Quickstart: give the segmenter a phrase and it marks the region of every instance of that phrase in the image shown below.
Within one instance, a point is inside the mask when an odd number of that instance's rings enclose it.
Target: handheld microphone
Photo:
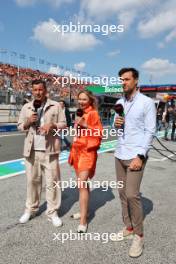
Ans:
[[[115,112],[121,117],[124,117],[124,108],[122,104],[116,104],[114,107]],[[125,130],[124,129],[124,124],[122,124],[121,127],[121,129]]]
[[[76,116],[78,117],[82,117],[84,113],[82,109],[80,108],[79,107],[76,111]],[[78,130],[77,131],[77,135],[79,130],[80,130],[81,126],[75,123],[74,125],[74,129]],[[76,142],[77,138],[78,137],[80,137],[78,135],[74,137],[73,142]]]
[[[34,112],[38,115],[38,110],[41,106],[41,101],[36,99],[37,100],[34,100],[33,104],[34,108]],[[39,120],[35,123],[36,127],[39,127],[40,123],[40,120]]]
[[[119,116],[124,117],[124,108],[122,104],[116,104],[114,107],[115,112],[119,115]]]
[[[41,106],[41,101],[36,99],[36,101],[35,99],[33,103],[34,109],[34,111],[37,113],[38,108],[42,107]]]
[[[78,117],[82,117],[84,113],[82,109],[80,108],[79,107],[76,111],[76,116]],[[80,128],[81,126],[80,125],[76,125],[76,128]]]
[[[78,117],[82,117],[83,115],[83,110],[80,108],[78,108],[76,112],[76,114]]]

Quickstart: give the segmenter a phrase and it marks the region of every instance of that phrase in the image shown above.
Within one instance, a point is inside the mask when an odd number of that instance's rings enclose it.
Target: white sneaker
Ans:
[[[19,223],[23,224],[27,223],[30,219],[32,215],[31,214],[30,212],[25,212],[21,217],[19,220]]]
[[[53,226],[57,227],[61,227],[63,224],[62,220],[57,216],[59,215],[52,215],[54,216],[50,216],[52,217],[47,219],[52,222]]]
[[[88,224],[87,226],[87,224],[85,225],[78,225],[78,227],[77,232],[80,233],[86,233],[87,231]]]
[[[133,239],[134,235],[133,231],[129,231],[125,226],[123,229],[116,234],[113,234],[113,236],[111,236],[111,241],[116,242],[117,242],[129,239]]]
[[[142,254],[144,245],[144,241],[143,237],[141,237],[135,234],[133,240],[132,244],[129,251],[129,256],[135,258],[139,257]]]

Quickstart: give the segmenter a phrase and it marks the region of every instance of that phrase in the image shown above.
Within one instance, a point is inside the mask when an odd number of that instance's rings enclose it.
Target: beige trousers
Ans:
[[[121,202],[122,210],[122,215],[123,221],[126,227],[133,227],[134,233],[138,235],[144,234],[143,233],[143,211],[142,204],[140,196],[140,185],[142,180],[144,169],[146,162],[143,165],[142,169],[139,171],[132,171],[129,169],[129,165],[131,161],[132,160],[122,160],[115,158],[115,162],[116,170],[117,181],[123,181],[123,188],[118,189]]]
[[[50,218],[52,214],[56,214],[61,204],[61,189],[54,182],[60,181],[60,172],[58,160],[58,154],[52,155],[46,155],[45,152],[39,151],[33,151],[30,157],[25,159],[26,170],[27,182],[27,192],[26,207],[26,211],[33,213],[37,212],[39,208],[41,192],[42,190],[42,176],[45,177],[46,185],[46,193],[47,209],[46,213]]]

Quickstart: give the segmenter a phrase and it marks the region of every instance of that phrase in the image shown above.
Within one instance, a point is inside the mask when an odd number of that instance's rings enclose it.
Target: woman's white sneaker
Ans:
[[[77,231],[79,233],[86,233],[87,231],[88,224],[87,226],[87,224],[85,225],[79,225]]]

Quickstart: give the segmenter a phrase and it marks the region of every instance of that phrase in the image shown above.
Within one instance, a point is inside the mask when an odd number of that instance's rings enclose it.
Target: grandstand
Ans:
[[[92,87],[96,87],[95,84],[86,82],[74,82],[70,79],[74,78],[67,75],[68,82],[63,84],[63,78],[65,78],[64,70],[60,75],[44,71],[43,69],[33,69],[29,67],[26,67],[5,62],[0,62],[0,108],[1,114],[0,119],[0,123],[5,122],[17,122],[18,118],[18,114],[28,95],[31,95],[31,84],[34,79],[44,79],[46,82],[48,90],[48,94],[51,99],[57,100],[60,98],[64,99],[69,105],[70,107],[74,107],[77,99],[77,95],[80,91],[85,89],[89,89],[91,84]],[[103,119],[108,119],[109,114],[113,106],[120,94],[114,93],[107,93],[105,94],[97,95],[99,106],[99,111]],[[175,94],[176,89],[176,85],[141,85],[140,88],[141,92],[153,98],[157,98],[157,93],[162,93],[166,92],[168,93]],[[67,70],[67,72],[71,72],[71,70],[62,66],[57,66],[57,64],[49,64],[56,68],[58,67],[63,68]],[[76,72],[75,70],[75,78],[77,73],[80,75],[84,75],[87,73]],[[39,59],[39,63],[43,64],[44,60]],[[32,58],[36,60],[33,56],[28,58]],[[27,58],[25,54],[23,58]],[[91,76],[88,73],[87,76]],[[95,95],[97,90],[95,89]],[[22,57],[23,56],[19,54]]]
[[[37,79],[42,79],[46,80],[49,94],[51,98],[60,97],[67,99],[71,99],[69,98],[71,90],[71,97],[73,100],[76,99],[78,92],[84,89],[88,84],[69,84],[62,85],[60,79],[64,76],[59,76],[55,74],[48,73],[39,71],[40,70],[35,70],[28,68],[24,68],[18,67],[13,65],[0,63],[0,103],[6,104],[10,103],[10,96],[7,94],[13,94],[16,98],[16,103],[22,103],[22,99],[26,94],[31,93],[31,84],[32,80]],[[54,81],[58,78],[58,82]]]

